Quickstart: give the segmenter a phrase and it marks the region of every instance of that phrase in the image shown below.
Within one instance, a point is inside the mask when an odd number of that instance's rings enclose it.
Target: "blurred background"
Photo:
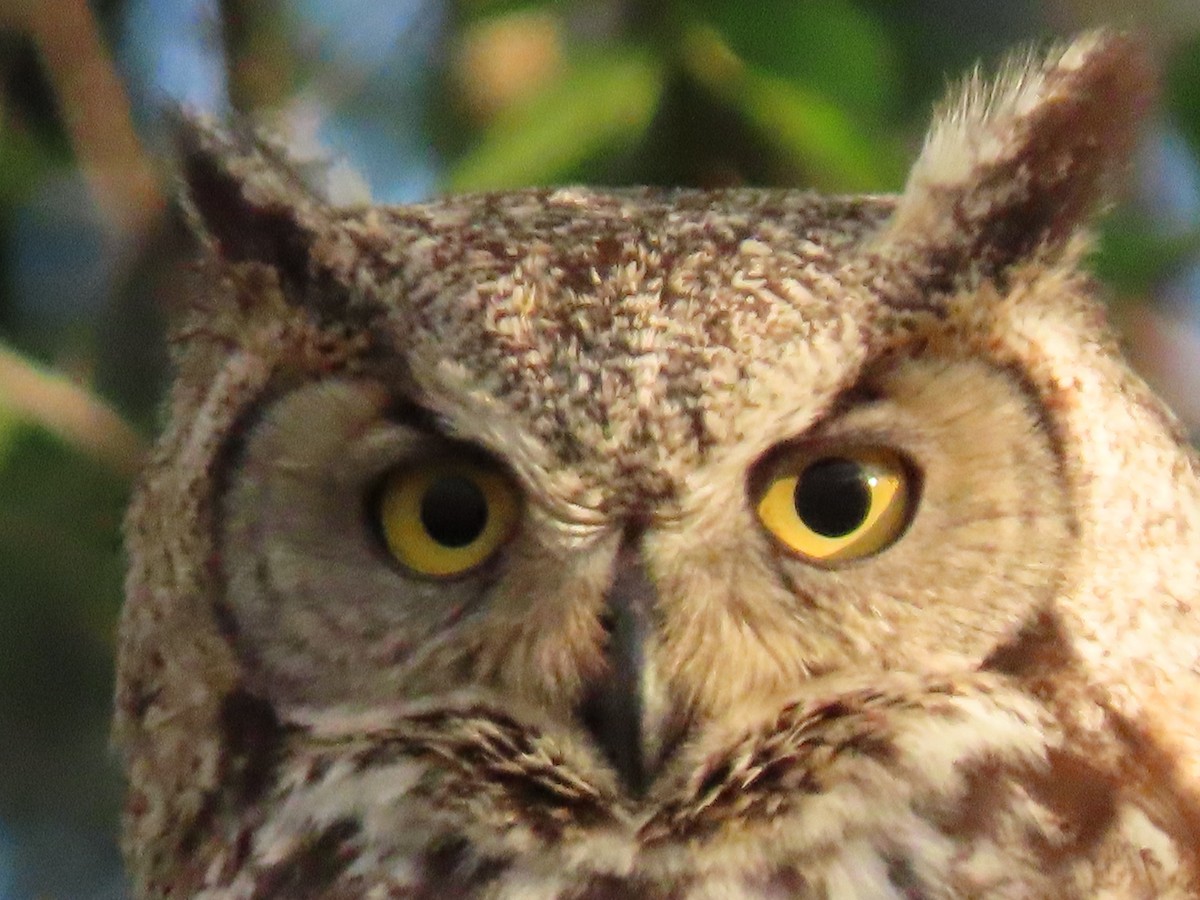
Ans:
[[[1200,4],[1192,0],[1145,0],[1134,14],[1122,0],[804,0],[542,0],[0,0],[0,899],[124,897],[116,845],[120,777],[107,744],[115,624],[121,593],[120,519],[145,446],[153,433],[166,376],[163,335],[187,246],[169,202],[167,110],[177,103],[223,115],[246,114],[290,140],[303,157],[340,160],[360,173],[376,200],[403,203],[443,191],[580,181],[606,184],[791,185],[834,191],[895,191],[920,141],[932,101],[978,58],[991,67],[1006,48],[1108,22],[1142,32],[1162,64],[1163,103],[1149,131],[1125,202],[1107,219],[1093,265],[1112,288],[1112,312],[1140,368],[1171,400],[1196,434],[1200,424]]]

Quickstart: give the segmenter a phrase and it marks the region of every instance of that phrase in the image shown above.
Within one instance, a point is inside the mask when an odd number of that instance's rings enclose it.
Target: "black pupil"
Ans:
[[[833,538],[849,534],[862,525],[870,511],[871,493],[864,468],[860,463],[844,458],[827,458],[810,465],[799,478],[794,493],[794,505],[798,516],[811,530],[822,536]]]
[[[477,483],[466,477],[455,475],[440,477],[428,487],[422,500],[420,514],[422,525],[433,540],[444,547],[457,548],[467,546],[479,538],[486,526],[488,518],[487,499]]]

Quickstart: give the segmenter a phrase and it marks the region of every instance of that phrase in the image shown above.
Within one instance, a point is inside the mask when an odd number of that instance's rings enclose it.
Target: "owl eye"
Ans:
[[[450,576],[467,572],[489,559],[510,536],[516,523],[520,504],[518,492],[511,480],[495,467],[472,461],[422,463],[398,469],[387,476],[380,491],[377,508],[378,524],[387,547],[399,562],[417,574],[428,576]]]
[[[787,456],[775,467],[757,505],[758,516],[770,533],[795,554],[818,564],[831,564],[859,559],[882,550],[896,540],[909,522],[913,491],[911,471],[896,453],[883,449],[854,449],[839,453]]]

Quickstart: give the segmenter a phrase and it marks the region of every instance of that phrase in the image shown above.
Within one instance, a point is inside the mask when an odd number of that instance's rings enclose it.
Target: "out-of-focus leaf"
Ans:
[[[121,592],[120,522],[129,484],[34,425],[23,423],[13,426],[12,442],[0,467],[0,663],[0,734],[18,739],[0,741],[0,808],[18,817],[52,815],[55,821],[85,823],[107,836],[114,820],[118,786],[102,750],[111,694],[112,639]]]
[[[1150,292],[1156,284],[1169,277],[1200,252],[1200,231],[1168,236],[1143,217],[1128,212],[1110,217],[1102,229],[1097,250],[1092,257],[1092,269],[1103,279],[1123,294],[1144,295]]]
[[[547,88],[531,102],[501,117],[483,133],[481,142],[452,168],[447,180],[449,189],[463,191],[549,184],[596,154],[637,138],[647,126],[659,101],[664,82],[662,67],[646,52],[622,49],[578,63],[563,80]]]
[[[753,3],[733,3],[726,0],[693,0],[685,5],[718,32],[735,54],[759,71],[822,96],[836,106],[873,117],[890,112],[897,107],[896,55],[886,30],[859,5],[846,0],[764,0]]]
[[[17,416],[5,404],[2,397],[0,397],[0,472],[2,472],[6,460],[11,449],[19,438],[21,425]]]
[[[869,136],[836,103],[781,79],[748,70],[740,89],[741,108],[768,138],[796,159],[802,161],[813,186],[826,190],[865,192],[893,189],[899,186],[901,169],[895,164],[895,149],[888,134]]]
[[[1166,102],[1172,113],[1173,118],[1196,151],[1200,153],[1200,34],[1177,50],[1169,64],[1166,81]]]
[[[52,158],[49,149],[40,145],[36,138],[6,125],[0,120],[0,205],[6,206],[21,203],[33,188],[41,183],[42,177],[48,167],[48,159]]]
[[[10,423],[7,432],[8,446],[0,467],[0,567],[6,575],[0,582],[0,605],[10,608],[36,603],[43,614],[49,614],[53,605],[59,606],[56,617],[69,614],[86,620],[96,640],[107,643],[121,588],[120,524],[129,481],[78,454],[51,435],[28,423]],[[0,657],[11,659],[17,648],[3,648],[4,639],[0,636]]]
[[[802,168],[811,186],[830,191],[876,191],[898,188],[904,172],[893,134],[869,134],[844,108],[816,91],[755,68],[739,60],[712,29],[701,27],[690,30],[686,44],[686,63],[691,74],[724,101],[740,111],[774,145]]]
[[[456,12],[460,18],[467,22],[528,10],[554,8],[564,9],[570,6],[569,0],[461,0],[456,6]]]

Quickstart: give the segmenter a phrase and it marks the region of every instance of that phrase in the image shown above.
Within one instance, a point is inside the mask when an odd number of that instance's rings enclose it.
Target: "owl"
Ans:
[[[272,143],[198,120],[185,125],[180,164],[185,206],[202,243],[196,298],[173,332],[176,372],[168,422],[127,518],[130,571],[120,641],[115,739],[128,775],[123,851],[140,897],[491,899],[1200,898],[1200,476],[1178,423],[1122,359],[1083,261],[1089,224],[1130,154],[1153,81],[1135,40],[1103,31],[1010,63],[992,83],[973,76],[941,108],[899,196],[824,196],[785,190],[540,189],[453,197],[404,207],[330,205]]]

